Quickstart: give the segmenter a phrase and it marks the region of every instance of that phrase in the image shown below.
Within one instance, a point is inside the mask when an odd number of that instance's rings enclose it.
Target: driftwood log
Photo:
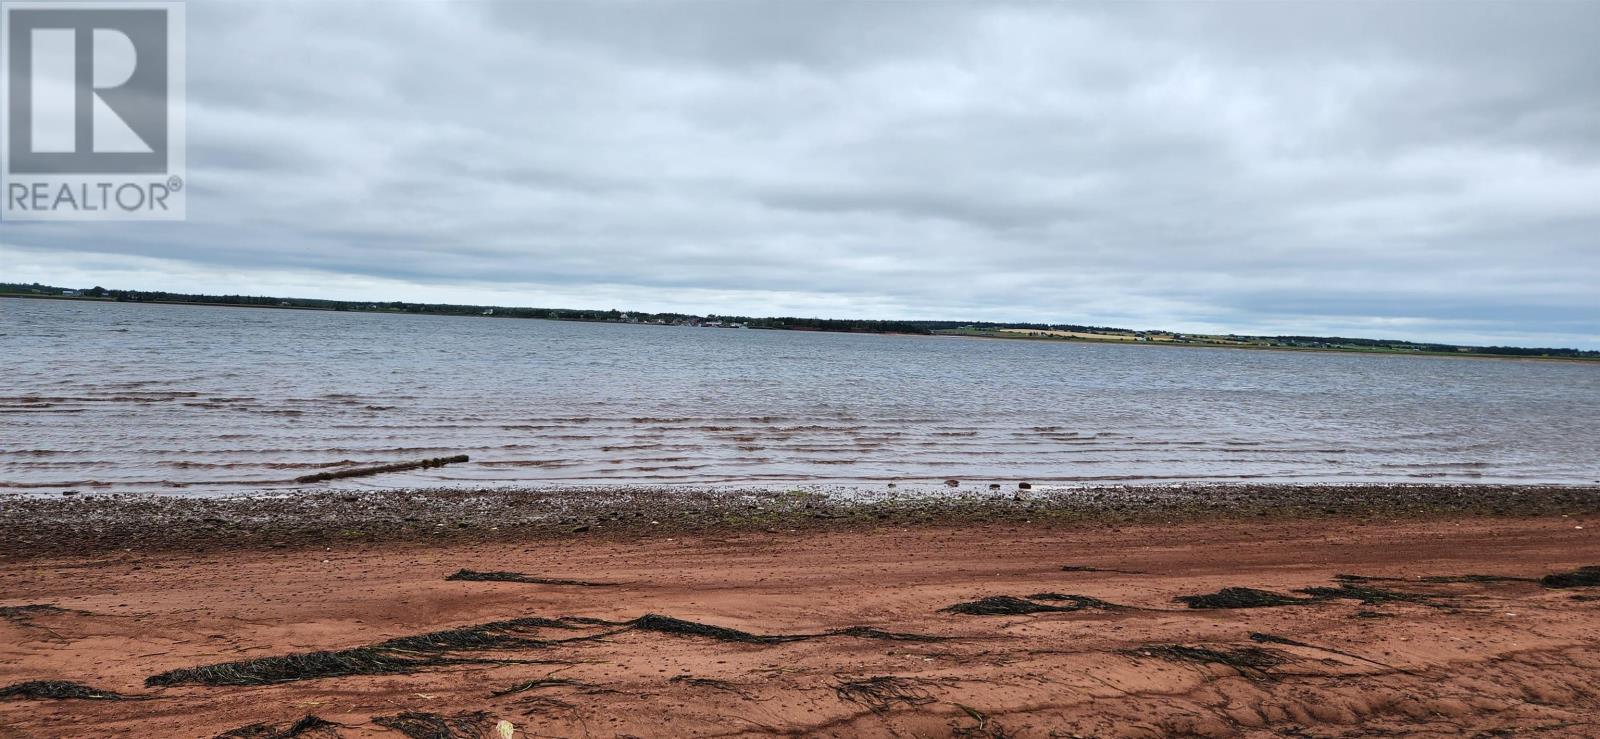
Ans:
[[[312,483],[338,479],[425,468],[439,467],[447,464],[467,462],[470,458],[465,454],[381,465],[355,468],[336,471],[316,473],[295,478],[296,483]]]

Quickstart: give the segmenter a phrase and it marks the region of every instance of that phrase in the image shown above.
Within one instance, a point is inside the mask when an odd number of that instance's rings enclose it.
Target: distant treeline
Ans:
[[[29,293],[45,295],[69,295],[107,299],[123,302],[187,303],[290,308],[361,312],[393,312],[446,315],[465,315],[581,321],[741,326],[749,328],[838,332],[930,334],[934,328],[958,327],[970,324],[947,321],[915,322],[879,320],[712,315],[702,316],[678,313],[625,312],[618,310],[589,310],[478,305],[415,303],[399,301],[375,302],[237,295],[214,295],[94,288],[78,290],[35,284],[0,283],[0,293]]]
[[[960,329],[995,331],[1008,328],[1135,336],[1163,334],[1183,337],[1175,332],[1154,331],[1140,332],[1122,328],[1068,324],[974,322],[970,321],[911,321],[785,317],[757,317],[636,312],[473,305],[330,300],[237,295],[211,295],[111,289],[100,287],[78,290],[37,284],[0,283],[0,293],[108,299],[123,302],[189,303],[346,311],[485,316],[558,320],[730,327],[758,329],[861,333],[929,334]],[[1266,337],[1229,335],[1229,341],[1255,342],[1273,346],[1305,348],[1600,359],[1600,351],[1563,348],[1487,347],[1358,338],[1301,336]],[[1188,343],[1205,343],[1211,337],[1191,336]]]
[[[1600,358],[1600,351],[1559,348],[1533,348],[1498,346],[1483,347],[1433,343],[1339,337],[1277,336],[1274,340],[1289,346],[1298,346],[1383,349],[1441,353],[1466,353],[1511,356],[1542,356],[1572,358]]]

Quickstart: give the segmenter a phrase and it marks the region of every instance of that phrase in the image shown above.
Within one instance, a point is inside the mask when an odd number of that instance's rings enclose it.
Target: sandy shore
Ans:
[[[811,497],[707,494],[668,506],[617,499],[507,519],[505,510],[538,510],[487,495],[409,493],[413,520],[356,527],[356,512],[389,522],[385,501],[332,493],[324,503],[213,502],[32,500],[0,501],[0,519],[25,541],[7,543],[0,582],[0,686],[59,679],[122,695],[124,700],[0,698],[0,737],[211,737],[255,723],[282,728],[310,714],[337,725],[322,736],[403,736],[383,726],[410,712],[456,719],[464,736],[493,736],[497,721],[514,724],[516,736],[708,736],[780,734],[942,736],[1600,736],[1600,588],[1537,578],[1600,563],[1594,489],[1518,490],[1524,508],[1513,515],[1474,503],[1482,492],[1392,490],[1353,508],[1304,490],[1267,517],[1250,501],[1265,488],[1218,500],[1215,492],[1105,496],[1095,506],[1010,499],[850,504]],[[1258,608],[1193,609],[1173,599],[1232,587],[1266,589],[1298,602]],[[981,615],[941,610],[995,596],[1018,597],[995,605],[1064,609],[1019,615]],[[578,583],[446,580],[462,568]],[[38,537],[75,535],[82,546],[27,546]],[[329,675],[353,664],[382,666],[387,674]]]

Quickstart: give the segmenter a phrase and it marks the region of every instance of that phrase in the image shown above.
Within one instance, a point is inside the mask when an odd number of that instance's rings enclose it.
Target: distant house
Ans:
[[[68,297],[77,297],[82,295],[82,290],[64,290],[61,294]]]
[[[495,313],[494,309],[490,308],[482,311],[481,315],[486,316],[493,316]]]

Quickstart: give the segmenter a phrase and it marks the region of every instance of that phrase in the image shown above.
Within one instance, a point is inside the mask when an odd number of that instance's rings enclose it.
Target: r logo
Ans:
[[[166,8],[144,9],[13,9],[9,16],[7,45],[10,74],[10,171],[14,173],[99,174],[150,174],[167,172],[167,136],[168,48]]]
[[[185,79],[183,64],[185,5],[173,0],[0,0],[0,188],[0,218],[7,220],[183,220],[186,214]]]

